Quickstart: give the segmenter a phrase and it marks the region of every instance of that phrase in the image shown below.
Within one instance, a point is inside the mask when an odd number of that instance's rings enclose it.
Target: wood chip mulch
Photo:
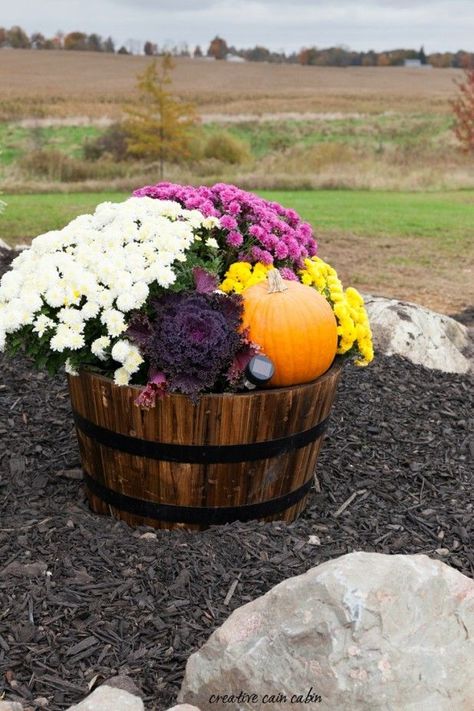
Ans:
[[[61,711],[85,696],[90,681],[122,673],[130,675],[142,690],[148,709],[161,711],[174,703],[187,659],[237,607],[256,598],[287,577],[297,575],[329,559],[356,550],[390,553],[423,553],[439,559],[470,576],[474,574],[472,467],[474,444],[472,439],[473,387],[469,378],[426,370],[401,359],[380,357],[367,369],[346,368],[328,434],[317,468],[322,492],[312,491],[309,507],[295,524],[238,523],[200,533],[134,530],[114,520],[92,514],[85,503],[80,478],[80,465],[64,377],[51,378],[32,370],[25,359],[9,362],[0,356],[0,697],[22,701],[28,708]]]

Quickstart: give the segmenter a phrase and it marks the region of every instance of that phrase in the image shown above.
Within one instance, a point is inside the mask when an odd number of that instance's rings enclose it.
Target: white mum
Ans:
[[[47,330],[54,328],[55,322],[42,313],[36,320],[33,327],[33,331],[37,333],[41,338]]]
[[[77,370],[71,363],[70,359],[67,359],[65,365],[65,372],[73,376],[77,376],[79,374]]]
[[[130,375],[123,366],[115,371],[114,376],[114,384],[121,386],[128,385],[130,381]]]
[[[91,353],[95,356],[100,360],[106,360],[106,350],[110,347],[111,341],[110,337],[103,336],[94,340],[91,345]]]
[[[106,326],[109,335],[113,337],[117,337],[126,330],[126,324],[125,319],[123,313],[117,310],[112,308],[113,309],[108,309],[103,312],[101,318],[102,323]]]
[[[116,342],[111,351],[111,355],[114,360],[122,364],[126,372],[131,375],[136,372],[144,361],[137,347],[127,340],[120,340]]]
[[[68,349],[71,350],[77,350],[81,348],[85,345],[85,341],[84,336],[65,324],[60,324],[57,328],[56,334],[51,338],[50,343],[51,350],[55,351],[62,352]]]
[[[76,309],[72,308],[64,307],[58,312],[58,316],[61,322],[67,324],[70,328],[79,332],[83,330],[85,324],[84,323],[83,316],[82,312]]]
[[[130,352],[131,347],[131,343],[126,340],[118,340],[114,345],[111,351],[111,355],[113,359],[122,364],[124,363]]]
[[[133,374],[137,372],[144,361],[144,360],[136,346],[132,346],[127,357],[124,362],[123,366],[129,374]]]
[[[145,302],[149,294],[149,286],[143,281],[139,281],[132,286],[132,287],[129,291],[125,291],[118,296],[116,302],[117,309],[125,313],[130,312],[128,311],[139,309]]]
[[[51,231],[36,238],[29,249],[25,250],[12,262],[11,269],[0,279],[0,351],[4,349],[10,335],[20,330],[26,342],[46,336],[40,356],[47,355],[45,341],[50,350],[64,355],[63,363],[68,373],[73,371],[69,357],[72,351],[84,350],[84,363],[90,363],[91,357],[106,361],[111,355],[121,366],[115,373],[115,382],[126,385],[144,362],[139,350],[122,337],[128,327],[127,314],[144,307],[154,283],[166,289],[176,281],[177,265],[186,260],[188,251],[198,238],[196,233],[219,225],[216,218],[205,218],[198,210],[186,210],[174,201],[133,197],[121,203],[101,203],[92,215],[80,215],[61,230]],[[209,240],[208,247],[215,248],[214,240]]]
[[[216,239],[212,237],[211,237],[206,240],[206,245],[211,248],[214,249],[218,249],[219,247],[218,243]]]

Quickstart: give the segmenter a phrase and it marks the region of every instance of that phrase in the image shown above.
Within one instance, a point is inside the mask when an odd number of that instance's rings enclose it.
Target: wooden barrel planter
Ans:
[[[169,395],[158,401],[155,409],[146,411],[133,404],[140,388],[115,386],[109,379],[85,370],[75,377],[69,376],[69,386],[88,499],[93,511],[114,516],[132,525],[146,524],[158,528],[183,528],[201,530],[211,525],[240,520],[294,520],[304,508],[314,477],[316,462],[342,368],[337,360],[326,373],[312,382],[298,386],[252,391],[239,394],[213,394],[203,396],[196,406],[183,395]]]

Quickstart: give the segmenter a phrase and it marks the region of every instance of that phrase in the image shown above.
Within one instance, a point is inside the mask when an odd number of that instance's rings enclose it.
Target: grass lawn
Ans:
[[[474,238],[474,191],[464,191],[441,193],[408,193],[357,191],[322,191],[263,191],[259,193],[268,199],[278,201],[297,210],[304,218],[312,223],[318,234],[333,233],[343,233],[369,237],[422,237],[434,239],[438,247],[459,246],[459,240],[466,240]],[[0,237],[10,243],[26,240],[48,230],[60,228],[77,215],[93,211],[97,203],[105,201],[119,201],[128,197],[127,193],[108,192],[94,193],[2,195],[7,206],[0,219]]]
[[[14,123],[0,123],[0,166],[8,166],[32,150],[42,148],[57,149],[72,157],[80,158],[83,154],[83,146],[85,141],[97,137],[104,130],[94,126],[54,126],[31,128],[26,128]]]
[[[323,234],[327,231],[346,232],[368,237],[425,237],[434,239],[441,247],[458,246],[460,240],[474,238],[474,191],[463,191],[440,193],[417,193],[362,191],[338,191],[307,191],[262,193],[266,197],[291,206],[313,225],[318,232]]]
[[[417,150],[421,141],[433,151],[438,143],[450,131],[451,117],[438,114],[412,114],[408,116],[377,115],[368,117],[312,121],[297,120],[283,120],[276,122],[257,122],[247,121],[235,124],[218,125],[210,124],[204,127],[209,133],[224,129],[248,142],[255,157],[260,158],[276,150],[284,149],[299,144],[307,147],[321,143],[336,143],[342,145],[352,145],[360,148],[367,152],[384,150],[391,146],[412,148],[416,144]]]
[[[212,179],[258,186],[271,190],[326,189],[390,191],[444,191],[474,188],[474,168],[468,157],[459,151],[453,134],[451,116],[442,114],[413,113],[408,115],[395,114],[348,116],[312,119],[246,120],[216,122],[204,123],[193,139],[194,158],[189,166],[169,166],[176,179],[200,182],[204,179]],[[103,134],[106,129],[103,125],[35,125],[0,122],[0,189],[14,193],[56,191],[58,182],[94,181],[94,190],[124,190],[134,182],[133,176],[153,175],[153,169],[137,160],[115,162],[108,154],[99,162],[84,159],[84,146]],[[239,162],[234,163],[226,143],[226,133],[244,142]],[[58,152],[68,157],[66,162],[57,159]],[[80,184],[69,190],[81,190]],[[214,136],[214,146],[207,143]],[[118,179],[132,178],[128,183]]]
[[[125,199],[129,195],[120,193],[70,193],[64,194],[57,193],[53,194],[43,194],[1,195],[0,197],[7,205],[4,211],[0,216],[0,238],[11,244],[29,241],[32,237],[50,230],[60,229],[72,219],[80,214],[93,212],[98,203],[106,201],[119,201]]]
[[[312,121],[302,120],[286,120],[261,122],[248,120],[237,123],[208,123],[203,125],[204,135],[209,136],[215,133],[226,131],[247,142],[254,157],[258,159],[273,152],[298,145],[306,147],[325,142],[357,146],[367,152],[395,146],[412,148],[422,143],[434,149],[439,141],[450,132],[451,117],[441,114],[412,114],[407,116],[393,115],[378,115],[367,117]],[[95,125],[56,125],[40,127],[25,127],[13,122],[0,123],[0,167],[9,165],[33,149],[45,148],[61,150],[68,155],[77,158],[82,158],[84,141],[95,139],[106,130]]]
[[[474,261],[474,190],[439,193],[410,193],[324,190],[314,191],[260,192],[263,196],[293,208],[314,225],[320,244],[320,255],[336,266],[343,280],[363,290],[415,301],[447,313],[460,310],[474,302],[472,270]],[[97,204],[106,200],[117,201],[127,198],[128,193],[101,193],[2,195],[7,206],[0,218],[0,238],[11,244],[27,241],[39,233],[60,228],[77,215],[93,211]]]

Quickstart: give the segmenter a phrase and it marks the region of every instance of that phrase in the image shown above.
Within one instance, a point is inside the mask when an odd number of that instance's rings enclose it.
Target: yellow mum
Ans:
[[[354,287],[348,287],[345,292],[336,272],[331,266],[318,257],[305,260],[305,268],[298,272],[302,283],[316,288],[329,302],[332,306],[338,323],[338,354],[343,354],[352,351],[358,356],[355,363],[360,366],[366,366],[374,357],[371,332],[368,318],[363,299],[359,292]]]
[[[240,294],[246,288],[265,280],[267,273],[272,267],[259,263],[252,266],[249,262],[236,262],[231,264],[225,275],[225,277],[219,288],[226,293],[234,292]]]

